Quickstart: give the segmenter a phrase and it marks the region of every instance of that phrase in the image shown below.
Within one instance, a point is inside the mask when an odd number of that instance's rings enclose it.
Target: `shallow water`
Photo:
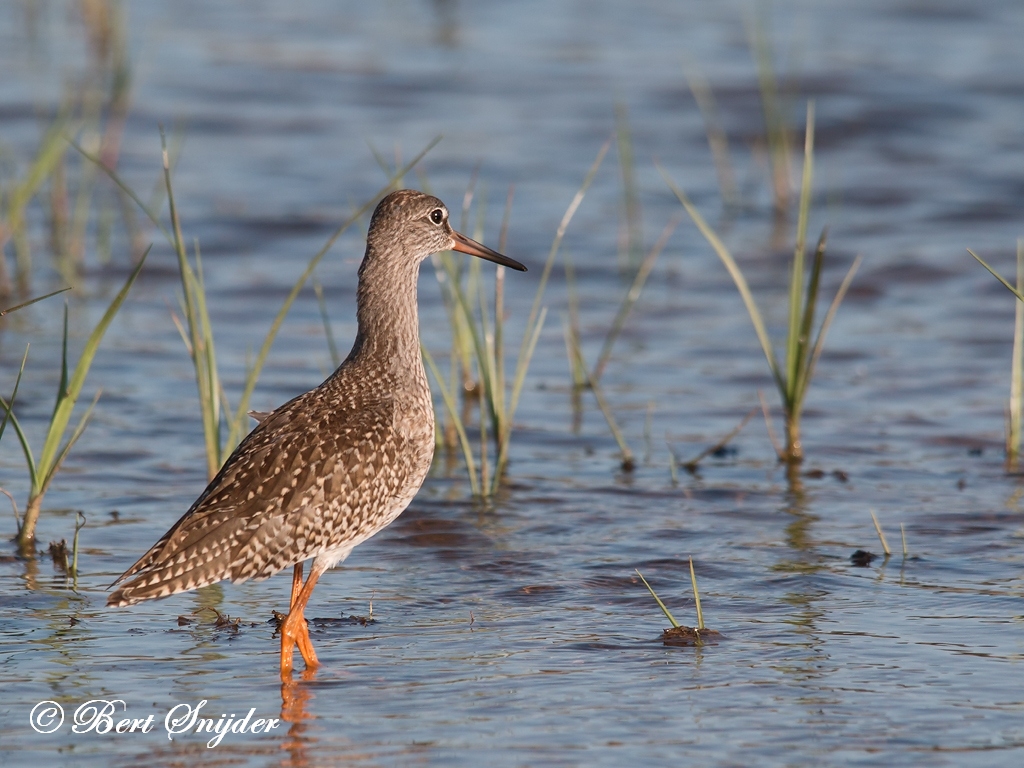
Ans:
[[[1015,2],[775,3],[771,27],[783,70],[797,76],[791,123],[801,125],[805,97],[817,103],[817,195],[811,230],[830,225],[826,289],[832,291],[857,253],[866,259],[836,320],[806,405],[804,474],[793,484],[777,465],[762,422],[751,421],[725,454],[672,481],[666,442],[685,460],[724,436],[772,387],[742,303],[720,263],[688,220],[675,232],[617,346],[603,382],[639,466],[623,474],[615,444],[590,397],[575,433],[561,325],[568,301],[560,267],[546,295],[550,311],[516,421],[509,488],[489,510],[471,503],[460,462],[439,457],[424,489],[401,518],[319,583],[308,613],[323,669],[281,688],[270,611],[285,609],[289,578],[206,590],[118,611],[103,608],[107,584],[161,535],[204,487],[205,462],[191,367],[169,315],[179,288],[172,254],[156,232],[150,262],[103,344],[85,391],[104,390],[92,422],[47,496],[39,541],[71,539],[76,509],[86,514],[77,591],[47,560],[20,561],[12,544],[0,553],[0,745],[5,765],[261,764],[622,765],[695,758],[710,764],[1019,765],[1024,747],[1021,481],[1003,470],[1002,439],[1012,331],[1013,299],[965,253],[969,246],[1011,273],[1023,192],[1024,15]],[[508,184],[517,185],[507,251],[532,269],[506,278],[512,338],[517,339],[556,226],[623,105],[629,110],[647,247],[679,209],[654,166],[655,158],[725,232],[775,330],[782,329],[792,221],[776,232],[759,138],[764,132],[741,3],[462,4],[438,3],[217,3],[131,3],[129,23],[135,82],[120,168],[131,183],[148,192],[159,175],[158,123],[186,126],[175,181],[187,237],[199,238],[228,394],[236,398],[246,363],[295,278],[340,220],[384,182],[370,149],[409,158],[440,132],[446,137],[422,164],[432,189],[456,210],[477,165],[487,201],[485,239],[495,243]],[[30,36],[20,4],[0,10],[0,135],[11,158],[29,156],[69,74],[82,68],[81,31],[65,3],[42,3]],[[613,149],[566,235],[577,271],[586,353],[594,360],[626,283],[619,272],[622,184]],[[33,344],[20,401],[23,421],[38,444],[57,383],[60,310],[53,299],[12,316],[0,335],[0,391],[9,392],[26,342]],[[313,291],[304,291],[283,327],[251,406],[266,410],[320,381],[331,365]],[[745,206],[725,221],[702,121],[682,74],[686,62],[698,62],[718,100]],[[269,735],[230,734],[213,750],[195,733],[168,740],[162,722],[171,707],[207,700],[205,713],[287,719]],[[352,339],[355,277],[365,222],[342,239],[318,270],[340,346]],[[694,556],[707,623],[726,637],[701,649],[662,646],[666,621],[634,573],[639,568],[683,623],[694,623],[687,557]],[[108,267],[91,260],[71,308],[74,329],[93,325],[126,273],[124,243]],[[130,718],[156,717],[150,734],[73,734],[73,710],[91,699],[124,699]],[[424,343],[443,355],[449,336],[430,266],[420,284]],[[11,434],[0,445],[1,482],[23,506],[28,482]],[[42,699],[60,702],[69,718],[54,735],[33,732],[28,713]],[[876,511],[896,554],[857,568],[849,557],[858,548],[881,553],[868,511]],[[58,286],[41,257],[34,290]],[[241,622],[217,628],[208,605]],[[902,522],[911,557],[899,554]]]

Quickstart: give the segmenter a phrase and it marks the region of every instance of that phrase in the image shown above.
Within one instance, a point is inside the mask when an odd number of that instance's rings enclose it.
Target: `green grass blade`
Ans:
[[[70,137],[66,136],[68,143],[84,157],[99,167],[120,189],[123,193],[127,195],[162,233],[170,244],[174,246],[174,238],[172,234],[161,221],[154,208],[146,204],[128,184],[112,169],[107,167],[100,157],[84,149],[80,144]],[[168,158],[168,169],[171,165]]]
[[[669,610],[650,585],[642,575],[637,568],[634,572],[636,572],[674,628],[678,628],[681,626],[675,619]]]
[[[39,476],[45,477],[51,474],[60,441],[67,426],[73,409],[80,394],[99,345],[113,318],[121,307],[144,265],[150,250],[148,247],[88,338],[67,387],[66,394],[53,416],[37,465]]]
[[[573,197],[559,224],[540,278],[537,289],[526,324],[526,328],[532,328],[539,312],[542,298],[549,276],[566,230],[579,207],[604,158],[608,151],[612,140],[608,139],[599,151],[582,184]],[[526,334],[521,345],[515,377],[519,379],[520,373],[519,368],[523,364],[525,352],[530,334]]]
[[[478,406],[480,415],[479,424],[480,456],[480,488],[487,490],[491,490],[492,495],[496,491],[497,483],[495,483],[493,491],[489,479],[489,465],[488,448],[487,419],[482,416],[487,405],[488,398],[484,389],[480,386],[477,391],[478,399]]]
[[[468,232],[468,227],[469,215],[475,194],[476,186],[479,180],[479,176],[481,165],[479,160],[474,167],[472,172],[470,181],[464,194],[461,211],[460,226],[461,231]]]
[[[375,146],[372,141],[367,140],[367,145],[370,150],[373,157],[379,168],[384,172],[385,176],[390,178],[393,172],[390,164],[390,160]]]
[[[183,325],[180,318],[177,313],[172,310],[171,315],[172,321],[178,331],[181,338],[190,356],[192,355],[192,346],[186,330]]]
[[[31,486],[35,488],[37,478],[36,465],[30,446],[18,420],[14,414],[13,409],[26,363],[30,345],[27,345],[19,370],[10,400],[6,401],[0,397],[0,405],[4,410],[4,418],[0,426],[0,439],[6,428],[8,421],[13,425],[28,466]]]
[[[785,110],[774,68],[771,44],[767,31],[768,23],[762,12],[749,29],[752,51],[755,61],[765,121],[776,211],[784,212],[788,209],[790,194],[790,138],[784,115]]]
[[[582,383],[591,390],[599,407],[620,450],[623,470],[630,471],[635,467],[635,457],[625,440],[597,380],[589,373],[585,358],[579,343],[579,336],[571,320],[563,320],[563,332],[570,366],[579,370],[582,377]]]
[[[815,368],[822,351],[829,328],[851,284],[862,261],[862,256],[858,254],[845,276],[828,309],[820,327],[808,362],[806,375],[803,377],[801,387],[796,394],[796,402],[801,405],[810,382],[813,378]]]
[[[336,344],[327,309],[322,285],[318,280],[314,278],[313,287],[317,300],[318,306],[325,332],[326,339],[333,366],[335,369],[341,364],[341,358]]]
[[[486,347],[486,307],[481,305],[482,318],[480,323],[483,327],[481,331],[475,320],[471,304],[460,282],[456,279],[448,279],[448,286],[461,320],[457,334],[468,340],[472,353],[476,356],[478,372],[480,376],[480,386],[488,393],[493,391],[492,367],[487,362],[489,357]],[[475,259],[470,267],[470,277],[479,276],[480,262]],[[464,353],[461,357],[464,370],[468,370],[469,355]],[[482,291],[476,290],[479,300],[483,300]],[[496,418],[492,409],[491,418]],[[494,398],[489,398],[492,405]],[[478,281],[474,284],[479,285]]]
[[[83,433],[93,412],[94,408],[100,397],[102,391],[98,391],[83,415],[66,443],[56,457],[46,476],[41,479],[40,484],[40,494],[45,493],[53,478],[73,446]]]
[[[632,283],[619,307],[615,317],[606,336],[591,376],[595,381],[599,381],[607,364],[614,344],[621,332],[629,315],[638,299],[658,257],[681,220],[677,216],[667,225],[656,243],[644,258],[636,272]]]
[[[973,257],[995,277],[1020,300],[1024,302],[1024,293],[1018,290],[980,257],[970,249],[967,249],[968,253]]]
[[[627,109],[621,102],[615,105],[616,140],[623,187],[624,232],[620,238],[620,267],[631,267],[641,253],[643,238],[641,220],[640,198],[637,185],[632,141]]]
[[[806,240],[812,191],[813,171],[814,124],[814,101],[809,101],[807,107],[807,115],[805,136],[804,159],[797,228],[797,236],[790,276],[789,315],[787,342],[786,365],[787,400],[791,402],[798,386],[799,370],[799,363],[801,356],[801,337],[800,333],[803,304]]]
[[[620,450],[622,458],[621,465],[623,470],[630,471],[635,467],[635,456],[625,440],[624,436],[616,421],[609,405],[598,382],[588,372],[587,382]]]
[[[59,408],[62,401],[67,397],[68,383],[68,305],[65,301],[63,317],[62,345],[61,368],[61,375],[55,399],[54,408],[51,414],[51,421],[53,420]]]
[[[703,630],[706,628],[704,623],[702,610],[699,592],[692,559],[692,556],[689,560],[689,566],[692,589],[693,591],[698,622],[697,630]]]
[[[658,166],[662,176],[701,232],[711,245],[731,276],[744,302],[779,392],[784,396],[787,389],[775,358],[775,353],[762,316],[741,270],[724,244],[682,191],[675,184],[664,169]]]
[[[816,248],[805,298],[798,340],[794,385],[791,389],[790,411],[798,415],[802,402],[799,398],[809,385],[808,375],[812,372],[808,364],[812,353],[812,340],[813,326],[820,286],[820,278],[822,273],[827,235],[827,229],[822,232]]]
[[[56,295],[71,290],[69,286],[34,298],[16,305],[12,306],[0,311],[0,317],[1,317]]]
[[[13,404],[6,401],[0,397],[0,404],[14,429],[24,454],[29,471],[30,482],[33,489],[37,487],[38,483],[38,475],[37,466],[29,443],[19,421],[13,411]]]
[[[477,352],[477,364],[480,371],[481,383],[485,385],[479,388],[480,399],[481,429],[484,423],[483,416],[485,409],[489,415],[492,425],[496,432],[500,429],[504,414],[499,408],[499,398],[498,383],[496,379],[497,371],[494,346],[494,332],[490,324],[490,316],[486,293],[484,289],[481,260],[475,259],[473,265],[474,282],[478,303],[478,310],[480,314],[480,347]],[[480,242],[485,242],[482,235],[476,239]],[[486,487],[486,481],[482,484]]]
[[[444,379],[428,351],[421,345],[422,355],[438,386],[452,422],[456,428],[467,467],[467,471],[470,480],[471,492],[474,496],[480,496],[480,488],[473,457],[471,445],[469,441],[461,418],[458,412],[458,405],[453,394],[445,384]]]
[[[65,116],[60,116],[47,130],[42,140],[38,151],[27,173],[8,193],[8,218],[20,220],[24,209],[45,181],[49,178],[66,151],[65,134],[69,124]]]
[[[711,86],[700,70],[694,64],[684,67],[684,74],[704,121],[708,144],[718,177],[721,194],[727,208],[734,208],[739,201],[733,168],[729,155],[728,138],[721,121],[718,108]]]
[[[503,422],[506,416],[506,385],[504,327],[505,322],[504,285],[506,268],[498,264],[495,274],[495,323],[493,349],[495,410],[502,415]],[[515,188],[510,185],[498,238],[498,251],[504,254],[506,246]],[[501,435],[504,431],[504,423],[497,428],[493,437],[499,446]]]
[[[507,400],[508,406],[502,418],[500,434],[494,435],[499,447],[493,476],[493,488],[497,488],[507,463],[513,422],[529,365],[545,320],[547,309],[540,307],[544,291],[567,228],[583,200],[610,147],[612,139],[610,137],[599,150],[593,163],[562,217],[554,238],[534,296],[513,374],[512,390]]]
[[[506,411],[504,387],[499,383],[494,339],[487,318],[489,314],[481,279],[480,260],[473,260],[469,270],[470,281],[466,290],[455,280],[450,281],[451,294],[463,320],[460,332],[467,335],[477,362],[477,368],[480,379],[479,386],[485,397],[482,402],[490,417],[495,433],[495,439],[500,444],[499,436],[505,432],[505,424],[510,417]],[[467,290],[476,293],[480,320],[476,322],[467,294]]]
[[[213,458],[208,467],[212,477],[220,468],[233,446],[224,446],[221,441],[221,402],[222,388],[220,384],[213,332],[208,310],[201,254],[198,241],[194,241],[195,269],[188,274],[196,316],[195,324],[198,329],[198,340],[200,347],[192,353],[197,369],[198,379],[201,383],[200,397],[204,420],[204,432],[207,440],[208,456]]]
[[[531,332],[526,335],[526,346],[517,362],[512,388],[509,399],[508,420],[510,425],[518,406],[525,380],[525,376],[528,369],[546,319],[547,310],[544,306],[535,322]]]
[[[30,346],[28,343],[22,359],[11,396],[9,401],[10,407],[4,406],[4,417],[0,424],[0,441],[4,433],[14,405],[25,367]]]
[[[503,431],[500,437],[498,455],[495,462],[495,468],[493,479],[495,491],[508,462],[508,454],[515,415],[524,384],[526,374],[546,318],[547,308],[541,310],[531,332],[527,333],[524,339],[527,343],[518,360],[511,393],[508,401],[509,405],[503,423]]]
[[[568,359],[574,387],[579,389],[587,385],[587,365],[581,354],[579,311],[579,301],[574,268],[569,252],[565,251],[563,255],[564,272],[567,291],[568,319],[565,325],[565,339]]]
[[[581,361],[579,351],[580,343],[572,316],[563,318],[563,337],[566,349],[567,359],[573,379],[573,387],[583,387],[586,383],[585,362]]]
[[[207,475],[211,480],[220,467],[220,452],[218,406],[215,390],[211,386],[211,374],[207,367],[206,342],[212,339],[212,332],[208,324],[208,316],[202,312],[199,305],[202,298],[201,284],[188,259],[173,189],[170,160],[165,134],[161,125],[160,131],[162,167],[171,224],[171,242],[177,257],[183,297],[185,319],[187,324],[190,352],[192,359],[203,427],[207,461]]]
[[[506,417],[506,378],[504,362],[504,282],[506,267],[499,265],[495,270],[494,297],[494,330],[488,346],[490,366],[492,411],[497,415],[494,438],[500,441],[500,435],[504,429],[504,421]]]

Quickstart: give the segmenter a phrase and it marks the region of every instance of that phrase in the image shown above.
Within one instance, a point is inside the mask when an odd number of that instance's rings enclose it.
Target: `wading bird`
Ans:
[[[439,199],[410,189],[390,194],[379,203],[371,219],[357,289],[358,332],[349,356],[325,382],[267,414],[240,444],[194,504],[161,539],[114,583],[122,585],[108,597],[108,606],[125,606],[190,590],[230,578],[232,582],[267,578],[290,566],[294,566],[290,610],[281,627],[281,674],[290,674],[296,644],[308,668],[319,666],[303,612],[322,573],[345,560],[353,548],[387,526],[406,508],[422,484],[431,463],[435,439],[432,400],[421,356],[417,306],[417,281],[421,262],[433,253],[453,249],[525,272],[525,266],[451,229],[447,208]],[[303,563],[314,559],[308,578],[303,582]]]

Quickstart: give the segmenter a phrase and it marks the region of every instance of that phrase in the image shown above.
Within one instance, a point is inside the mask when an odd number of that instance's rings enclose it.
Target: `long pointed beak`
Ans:
[[[452,234],[454,239],[453,250],[469,254],[523,272],[527,271],[526,266],[465,236],[456,231],[452,230]]]

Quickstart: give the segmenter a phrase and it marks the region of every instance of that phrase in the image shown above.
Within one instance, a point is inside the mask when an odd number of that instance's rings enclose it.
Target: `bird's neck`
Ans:
[[[420,345],[417,302],[418,263],[411,264],[403,260],[381,258],[372,252],[372,246],[368,246],[366,255],[359,271],[359,283],[357,291],[357,309],[358,331],[349,360],[359,364],[371,363],[385,374],[390,371],[398,379],[409,377],[424,378]]]

